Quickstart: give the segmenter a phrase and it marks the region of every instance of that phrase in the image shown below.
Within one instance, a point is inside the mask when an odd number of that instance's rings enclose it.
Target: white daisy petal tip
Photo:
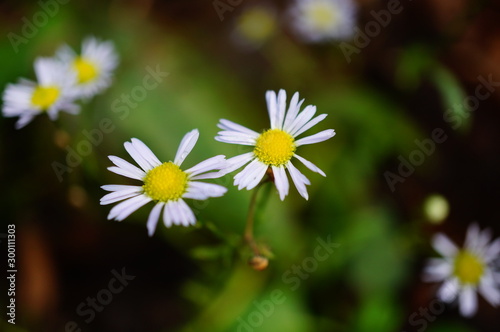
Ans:
[[[174,164],[180,166],[192,150],[196,144],[198,140],[199,136],[199,132],[198,129],[193,129],[185,135],[181,141],[174,159]]]

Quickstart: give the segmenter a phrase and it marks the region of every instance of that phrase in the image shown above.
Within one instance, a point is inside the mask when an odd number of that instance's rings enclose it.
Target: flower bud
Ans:
[[[268,267],[269,263],[269,261],[266,257],[258,255],[259,256],[253,256],[249,261],[249,265],[254,269],[258,271],[260,271],[264,270]]]

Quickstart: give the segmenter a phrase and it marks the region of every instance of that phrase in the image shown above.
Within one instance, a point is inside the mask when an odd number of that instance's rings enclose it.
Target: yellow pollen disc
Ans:
[[[73,68],[76,70],[78,78],[78,82],[81,83],[86,83],[95,79],[98,75],[98,70],[95,64],[81,57],[77,57],[74,61],[73,64]]]
[[[257,138],[255,147],[253,152],[258,159],[265,164],[269,165],[278,166],[286,164],[293,156],[296,149],[293,136],[280,129],[271,129],[264,132]]]
[[[143,186],[144,192],[147,196],[156,201],[166,202],[173,200],[178,200],[186,192],[188,181],[188,175],[172,162],[166,162],[151,170],[147,173],[144,179],[144,184]]]
[[[314,25],[316,29],[321,30],[328,30],[334,23],[338,18],[338,14],[330,6],[323,4],[315,4],[308,7],[306,11],[306,15]]]
[[[459,279],[461,283],[466,284],[478,284],[480,280],[484,273],[485,266],[483,261],[479,257],[472,253],[468,251],[461,251],[455,259],[454,266],[454,275]]]
[[[41,86],[37,86],[34,91],[31,98],[31,104],[40,108],[43,110],[46,110],[55,103],[58,98],[60,94],[59,88],[52,86],[47,86],[45,87]]]

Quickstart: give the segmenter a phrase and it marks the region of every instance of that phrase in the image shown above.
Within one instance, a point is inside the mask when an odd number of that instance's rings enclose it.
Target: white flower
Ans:
[[[324,119],[328,115],[322,114],[314,118],[316,107],[311,105],[307,106],[302,112],[298,112],[304,100],[299,101],[298,91],[293,95],[287,112],[285,112],[286,104],[286,94],[285,90],[280,90],[278,95],[273,91],[267,91],[266,96],[271,125],[270,129],[261,134],[225,119],[221,119],[218,125],[223,131],[219,132],[215,139],[221,142],[253,146],[253,151],[228,159],[228,166],[223,172],[227,174],[249,163],[243,170],[234,177],[234,184],[240,190],[244,188],[250,190],[257,186],[266,173],[268,168],[272,169],[276,186],[282,201],[287,196],[289,189],[289,182],[285,170],[287,169],[300,195],[308,200],[308,195],[306,187],[311,182],[290,162],[294,156],[311,170],[326,177],[325,173],[313,164],[295,153],[297,147],[324,141],[334,136],[336,131],[330,129],[296,140],[297,137]]]
[[[494,307],[500,305],[500,291],[499,286],[500,274],[492,268],[493,262],[500,252],[500,237],[490,243],[492,234],[489,229],[480,231],[479,226],[474,223],[468,227],[464,248],[460,249],[444,235],[440,233],[435,235],[432,242],[434,249],[444,257],[430,259],[424,271],[424,280],[431,282],[444,281],[437,294],[438,298],[445,302],[450,302],[458,298],[460,312],[463,317],[472,317],[477,312],[477,291]]]
[[[67,72],[64,66],[56,60],[48,58],[36,58],[34,65],[34,69],[37,81],[38,82],[22,79],[16,84],[8,84],[3,95],[3,115],[6,117],[20,117],[16,124],[17,130],[27,125],[36,115],[46,112],[51,120],[57,119],[59,111],[65,111],[72,114],[78,113],[80,108],[73,100],[73,86],[75,82],[75,76]]]
[[[143,181],[143,186],[123,185],[105,185],[100,188],[112,192],[101,198],[100,203],[104,205],[122,201],[111,209],[108,218],[121,221],[148,202],[152,201],[156,203],[149,216],[147,224],[149,236],[153,235],[163,208],[163,220],[167,228],[173,224],[186,226],[193,225],[196,221],[195,215],[182,198],[201,200],[224,195],[227,189],[219,185],[196,181],[221,177],[219,170],[225,166],[225,156],[219,155],[208,159],[184,171],[180,169],[181,164],[193,148],[199,138],[199,132],[195,129],[185,135],[180,144],[173,162],[171,161],[162,163],[144,143],[133,137],[130,142],[125,142],[124,147],[130,155],[139,165],[141,169],[116,156],[109,156],[110,160],[117,166],[107,168],[112,172],[130,178]]]
[[[81,54],[77,55],[69,46],[65,45],[60,48],[57,52],[57,57],[67,66],[68,70],[74,72],[77,77],[76,91],[77,97],[79,97],[87,99],[101,92],[108,87],[111,83],[113,71],[118,65],[118,57],[112,42],[101,42],[93,37],[89,37],[83,40]]]
[[[292,27],[298,35],[308,42],[319,42],[332,39],[345,39],[349,38],[353,35],[355,23],[355,6],[352,0],[296,0],[294,5],[291,7],[290,12]]]

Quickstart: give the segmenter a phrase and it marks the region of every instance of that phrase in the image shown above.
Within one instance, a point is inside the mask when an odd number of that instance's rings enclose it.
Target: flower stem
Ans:
[[[244,234],[244,239],[251,249],[256,256],[260,256],[261,254],[258,246],[255,241],[253,233],[254,227],[254,222],[255,212],[257,204],[257,199],[260,188],[266,183],[272,179],[268,177],[261,182],[257,186],[252,194],[250,202],[249,207],[246,223]]]
[[[257,195],[261,185],[259,184],[252,194],[250,202],[249,207],[244,235],[244,239],[253,251],[255,255],[260,255],[259,249],[255,242],[253,235],[254,218],[257,198]]]

